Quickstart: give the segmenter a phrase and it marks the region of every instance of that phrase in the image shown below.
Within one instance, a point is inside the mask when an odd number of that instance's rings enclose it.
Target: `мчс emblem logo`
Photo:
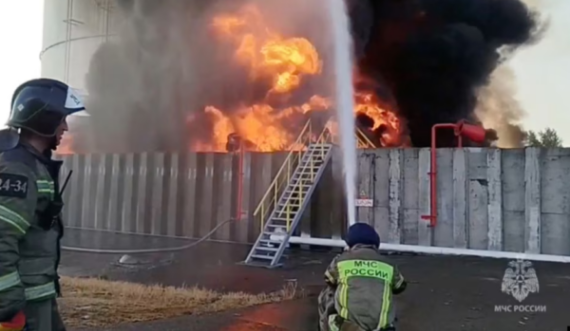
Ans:
[[[517,260],[510,262],[504,274],[501,287],[501,291],[514,297],[517,301],[522,302],[531,293],[539,293],[539,284],[536,272],[533,267],[531,261]]]

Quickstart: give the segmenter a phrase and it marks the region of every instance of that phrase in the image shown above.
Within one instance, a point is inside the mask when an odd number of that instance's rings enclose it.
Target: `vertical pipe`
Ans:
[[[242,141],[240,139],[240,145],[238,159],[238,168],[237,199],[237,204],[235,220],[242,220],[242,204],[243,196],[242,198],[243,192],[243,179],[244,175],[243,171],[244,155],[244,146]],[[262,219],[263,217],[263,209],[262,211]]]
[[[437,132],[438,126],[435,124],[432,128],[431,154],[430,159],[431,163],[429,177],[430,175],[430,226],[435,227],[437,223],[437,146],[436,142],[437,138]]]
[[[425,215],[421,216],[421,218],[430,222],[429,227],[435,227],[437,223],[437,142],[437,130],[443,128],[452,128],[458,138],[458,147],[462,147],[462,139],[461,134],[458,129],[458,124],[437,124],[432,126],[431,135],[430,165],[430,170],[429,174],[430,180],[430,215]]]

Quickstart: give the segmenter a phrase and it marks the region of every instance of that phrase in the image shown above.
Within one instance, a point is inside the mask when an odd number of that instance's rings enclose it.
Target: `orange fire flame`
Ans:
[[[251,79],[255,80],[267,77],[272,79],[273,85],[270,92],[279,93],[287,93],[300,86],[302,76],[319,74],[323,66],[315,47],[305,38],[284,38],[275,32],[267,28],[260,12],[255,6],[250,5],[243,8],[241,16],[223,15],[214,18],[212,27],[223,37],[237,45],[235,56],[236,60],[241,64],[249,67]]]
[[[238,64],[248,68],[251,81],[261,79],[270,80],[272,84],[266,95],[266,99],[278,95],[286,95],[302,87],[303,77],[321,74],[322,62],[314,45],[307,39],[298,37],[286,38],[268,26],[258,8],[252,5],[247,5],[237,14],[226,14],[215,17],[211,26],[221,42],[230,43],[235,47],[234,59]],[[316,95],[302,105],[294,105],[285,109],[274,109],[267,103],[244,106],[226,113],[212,106],[208,106],[203,111],[213,119],[213,134],[210,140],[193,142],[192,150],[225,152],[229,134],[235,133],[249,144],[247,150],[264,151],[291,150],[299,132],[291,131],[291,123],[298,123],[299,131],[305,123],[302,115],[312,111],[325,111],[331,109],[332,103],[327,97]],[[357,92],[355,96],[355,114],[364,113],[374,121],[373,131],[383,126],[382,138],[378,145],[387,146],[401,145],[402,124],[394,112],[382,107],[373,93]],[[336,129],[335,122],[326,124],[334,136]],[[192,115],[188,121],[197,120]]]
[[[228,109],[224,111],[213,106],[206,106],[202,113],[193,113],[186,118],[188,123],[200,125],[206,115],[213,123],[211,136],[206,139],[191,141],[190,150],[200,152],[228,152],[228,136],[235,133],[245,142],[247,150],[264,152],[290,150],[296,150],[304,147],[295,145],[299,132],[306,122],[308,113],[332,111],[334,104],[327,96],[315,95],[302,104],[292,104],[287,108],[274,109],[269,101],[277,99],[287,101],[292,92],[303,88],[304,79],[310,76],[317,76],[321,74],[323,66],[322,61],[316,48],[308,39],[300,37],[286,37],[271,28],[258,8],[253,5],[246,5],[239,12],[219,15],[211,20],[211,28],[218,42],[227,44],[234,48],[233,61],[248,70],[250,82],[265,81],[270,83],[263,103],[244,105],[236,105],[237,109]],[[371,131],[380,130],[381,134],[372,134],[373,141],[376,145],[390,147],[409,146],[408,138],[403,131],[404,125],[391,106],[381,102],[373,91],[361,90],[355,91],[355,115],[365,114],[374,122]],[[68,133],[58,150],[58,154],[72,154],[72,137]],[[326,125],[333,137],[338,136],[337,124],[332,116]],[[362,75],[355,75],[355,81],[364,79]]]

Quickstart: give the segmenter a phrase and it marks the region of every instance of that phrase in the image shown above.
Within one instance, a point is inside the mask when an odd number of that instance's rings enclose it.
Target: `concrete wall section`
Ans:
[[[238,177],[243,177],[242,214],[244,220],[225,225],[213,234],[212,239],[227,241],[250,242],[256,238],[260,225],[246,220],[251,218],[254,210],[284,160],[285,153],[245,155],[242,173],[239,172],[239,156],[231,154],[159,154],[105,154],[65,155],[60,158],[65,161],[61,176],[63,182],[69,171],[73,173],[64,193],[65,206],[64,211],[65,224],[72,227],[107,230],[121,232],[198,238],[205,235],[221,223],[237,216]]]
[[[374,200],[374,208],[359,208],[358,213],[359,220],[372,224],[382,235],[384,242],[402,244],[561,255],[570,255],[570,189],[567,184],[570,180],[570,149],[544,149],[506,150],[470,148],[466,149],[441,149],[437,151],[437,186],[438,222],[436,228],[430,228],[420,215],[429,215],[430,206],[429,183],[430,149],[420,149],[362,151],[360,158],[359,191],[361,195],[371,195]]]
[[[437,151],[437,225],[433,229],[422,216],[430,214],[430,164],[431,154],[429,149],[384,149],[359,151],[357,198],[373,199],[373,207],[357,207],[357,220],[374,225],[385,243],[563,255],[570,255],[570,166],[570,149],[518,149],[506,150],[471,148],[466,149],[441,149]],[[65,193],[65,219],[68,226],[137,233],[198,238],[205,235],[225,220],[238,216],[241,220],[223,226],[213,234],[212,239],[248,243],[255,241],[260,229],[260,221],[253,221],[253,213],[285,158],[285,153],[246,153],[241,169],[239,156],[230,154],[205,154],[146,154],[72,155],[63,157],[65,162],[62,178],[70,168],[74,173]],[[341,153],[335,149],[332,162],[326,170],[303,217],[296,235],[339,239],[346,231],[346,204],[343,190]],[[242,181],[241,200],[238,198],[240,177]]]

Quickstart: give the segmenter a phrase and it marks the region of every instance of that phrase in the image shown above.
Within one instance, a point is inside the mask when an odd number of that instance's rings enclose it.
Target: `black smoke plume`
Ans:
[[[300,36],[309,39],[319,51],[324,64],[323,73],[318,77],[309,78],[301,88],[285,102],[304,102],[313,94],[327,95],[334,69],[330,67],[332,42],[328,21],[327,0],[184,0],[118,0],[112,14],[118,28],[115,36],[101,46],[93,56],[86,79],[88,96],[87,105],[90,114],[92,146],[75,146],[76,151],[99,152],[143,152],[188,150],[191,141],[208,140],[213,134],[213,122],[207,118],[189,125],[188,116],[204,116],[204,106],[211,105],[229,113],[238,104],[251,104],[262,100],[267,90],[266,82],[250,82],[247,70],[232,62],[233,48],[215,42],[209,30],[212,17],[220,13],[233,13],[245,3],[253,3],[260,7],[275,29],[286,36]],[[406,126],[413,147],[429,146],[431,125],[466,120],[477,121],[474,115],[478,89],[486,85],[495,68],[519,47],[533,42],[538,36],[538,19],[520,0],[347,0],[359,70],[375,87],[377,97],[385,104],[394,105]],[[452,134],[441,132],[439,146],[455,146]],[[278,104],[283,100],[274,100],[273,107],[286,106]],[[360,124],[366,126],[366,118],[357,118]]]
[[[386,83],[395,97],[400,113],[406,120],[412,145],[418,147],[430,146],[430,132],[432,125],[439,123],[454,123],[462,119],[478,122],[474,115],[478,89],[487,84],[491,75],[500,63],[505,60],[520,46],[534,42],[540,35],[538,17],[520,0],[347,0],[352,20],[352,28],[361,71]],[[452,134],[442,132],[438,137],[438,146],[450,147],[456,144]]]

